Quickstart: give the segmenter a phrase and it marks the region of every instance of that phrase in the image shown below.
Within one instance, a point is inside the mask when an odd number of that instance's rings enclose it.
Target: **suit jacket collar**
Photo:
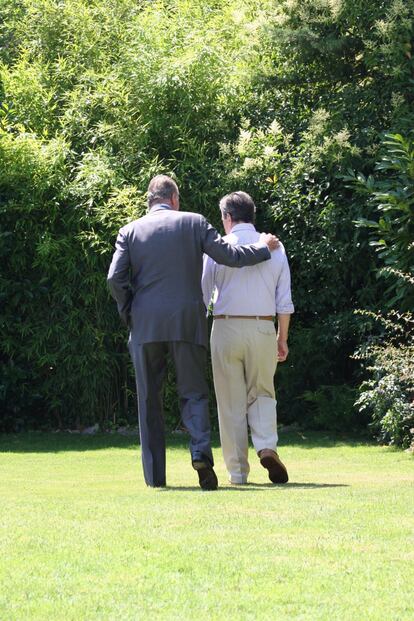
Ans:
[[[161,203],[160,204],[156,204],[151,207],[148,212],[148,213],[152,213],[156,211],[163,210],[172,210],[172,208],[170,205]]]

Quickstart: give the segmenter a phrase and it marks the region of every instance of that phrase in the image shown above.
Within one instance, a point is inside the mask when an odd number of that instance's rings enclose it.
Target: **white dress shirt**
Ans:
[[[204,260],[202,280],[202,286],[204,302],[207,308],[212,299],[214,306],[214,315],[232,315],[263,316],[282,314],[290,314],[294,312],[294,308],[291,297],[290,271],[284,247],[281,243],[278,248],[271,253],[271,259],[258,265],[241,268],[232,268],[216,264],[214,260],[205,255]],[[233,245],[252,244],[259,240],[260,235],[252,224],[248,223],[235,224],[229,235],[224,236],[225,241]]]

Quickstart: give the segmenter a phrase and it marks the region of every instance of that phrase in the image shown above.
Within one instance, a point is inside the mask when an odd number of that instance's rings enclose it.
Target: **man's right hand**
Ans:
[[[287,346],[287,341],[284,339],[278,338],[278,362],[283,362],[287,359],[289,351],[288,344]]]
[[[275,250],[279,247],[280,243],[278,238],[275,236],[271,234],[262,233],[260,236],[260,242],[265,243],[268,247],[269,251],[271,252]]]

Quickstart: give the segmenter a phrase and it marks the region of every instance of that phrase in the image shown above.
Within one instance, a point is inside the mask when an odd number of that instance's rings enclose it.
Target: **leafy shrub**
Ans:
[[[234,123],[250,56],[257,55],[252,45],[242,60],[239,47],[247,41],[247,30],[234,12],[235,3],[206,3],[179,1],[167,5],[126,0],[120,2],[76,0],[60,3],[50,0],[26,0],[17,10],[9,0],[0,6],[0,179],[2,267],[0,320],[3,338],[0,344],[2,428],[84,426],[96,421],[102,425],[135,419],[134,380],[126,347],[126,337],[106,288],[106,275],[118,227],[145,213],[145,189],[151,176],[161,171],[175,173],[182,188],[182,203],[186,208],[211,213],[220,194],[214,164],[218,153],[217,140],[234,134]],[[169,381],[166,394],[171,424],[175,424],[177,412],[174,389]],[[219,28],[225,20],[226,30]]]
[[[386,134],[382,141],[383,154],[375,169],[381,176],[374,178],[371,174],[367,178],[362,174],[348,177],[367,198],[367,210],[371,211],[371,218],[362,218],[357,221],[358,227],[366,227],[370,230],[371,244],[376,250],[380,259],[388,269],[378,273],[390,277],[391,283],[386,291],[385,307],[406,310],[414,308],[414,288],[410,279],[392,277],[395,271],[402,273],[414,272],[414,149],[413,130],[407,137],[397,134]]]
[[[410,313],[400,315],[392,312],[387,316],[371,314],[371,318],[382,327],[382,333],[369,341],[359,349],[356,356],[365,361],[366,368],[370,375],[369,379],[363,382],[360,387],[360,395],[356,403],[359,411],[370,415],[370,426],[380,441],[393,444],[407,448],[414,442],[414,316]]]
[[[371,217],[358,220],[356,225],[370,229],[371,244],[376,248],[380,260],[384,267],[378,269],[378,278],[387,277],[389,285],[381,302],[383,313],[361,312],[361,316],[372,320],[373,328],[370,337],[359,349],[356,356],[364,360],[368,378],[360,386],[360,396],[356,403],[361,412],[369,413],[372,421],[371,426],[380,440],[406,447],[412,443],[414,438],[414,319],[411,311],[414,300],[414,146],[410,131],[408,138],[398,134],[386,134],[382,142],[383,154],[375,169],[380,177],[356,175],[348,177],[367,195],[367,207]]]
[[[305,391],[302,398],[311,405],[312,419],[312,426],[322,429],[331,429],[337,431],[354,431],[361,427],[361,422],[358,420],[354,406],[357,390],[346,385],[321,385],[314,391]]]
[[[382,367],[370,367],[371,371],[376,371],[376,377],[363,383],[361,387],[361,394],[356,404],[361,412],[369,412],[372,421],[370,424],[380,441],[408,448],[414,441],[414,410],[413,401],[409,402],[407,398],[412,398],[412,388],[408,391],[401,383],[398,369],[391,371]]]
[[[341,429],[363,427],[367,420],[356,417],[352,397],[354,389],[351,384],[348,389],[345,381],[357,374],[358,364],[350,357],[359,341],[359,322],[352,313],[345,313],[341,316],[330,317],[311,326],[300,325],[295,318],[289,342],[289,357],[285,363],[278,365],[276,376],[276,384],[278,399],[278,416],[280,421],[286,424],[297,423],[305,427]],[[335,408],[336,390],[338,403]],[[343,384],[337,383],[342,378]]]
[[[219,227],[218,198],[229,190],[243,189],[251,193],[258,206],[258,227],[278,233],[286,246],[292,269],[296,314],[292,324],[290,361],[277,374],[281,420],[317,423],[317,412],[327,411],[333,389],[320,386],[354,386],[359,380],[357,363],[348,357],[360,340],[360,329],[353,308],[378,308],[383,302],[383,284],[376,276],[381,259],[369,244],[369,230],[352,225],[375,208],[369,197],[343,179],[347,169],[360,170],[367,179],[374,169],[384,129],[403,134],[412,121],[412,4],[394,0],[368,5],[360,0],[329,1],[172,0],[168,2],[89,0],[3,0],[0,4],[0,145],[1,275],[0,342],[2,428],[86,425],[94,421],[111,425],[135,419],[134,380],[121,326],[106,289],[105,277],[118,227],[145,212],[145,190],[150,178],[161,171],[175,175],[180,185],[183,209],[200,211]],[[169,425],[177,425],[176,396],[170,375],[166,395]],[[403,177],[388,168],[384,176],[403,183]]]

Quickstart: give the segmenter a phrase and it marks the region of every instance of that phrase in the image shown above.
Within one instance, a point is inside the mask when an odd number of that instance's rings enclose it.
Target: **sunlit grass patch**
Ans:
[[[388,619],[411,619],[414,612],[411,594],[414,581],[413,548],[414,462],[408,454],[358,441],[319,434],[282,434],[280,453],[290,472],[290,484],[272,487],[252,450],[250,484],[242,487],[228,485],[218,445],[214,450],[221,488],[216,492],[202,492],[198,487],[196,473],[192,470],[185,437],[169,438],[167,489],[148,489],[143,482],[137,440],[115,436],[77,437],[63,434],[4,436],[0,445],[1,527],[0,618],[5,620],[108,619],[260,619],[277,616],[282,619]]]

